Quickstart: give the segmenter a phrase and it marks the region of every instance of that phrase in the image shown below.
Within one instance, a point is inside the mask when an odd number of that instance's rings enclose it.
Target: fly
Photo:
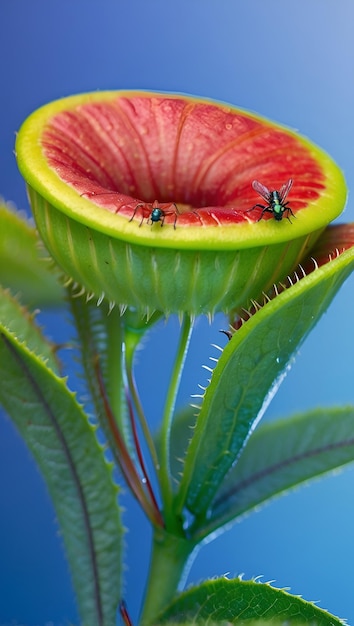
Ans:
[[[275,190],[271,191],[263,184],[256,180],[252,182],[253,189],[264,199],[267,204],[265,205],[257,203],[249,210],[252,210],[258,207],[262,209],[261,215],[258,221],[261,220],[265,213],[271,213],[276,221],[281,221],[284,216],[291,222],[289,215],[295,216],[286,199],[294,181],[290,179],[281,187],[280,191]]]

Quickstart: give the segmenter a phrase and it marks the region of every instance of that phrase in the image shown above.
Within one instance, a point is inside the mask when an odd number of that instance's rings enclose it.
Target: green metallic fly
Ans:
[[[260,221],[266,212],[271,213],[276,221],[281,221],[284,216],[291,222],[289,215],[289,213],[294,217],[296,216],[288,205],[289,203],[285,201],[294,181],[290,179],[281,187],[280,191],[275,190],[271,191],[263,184],[256,180],[252,182],[253,189],[264,199],[267,204],[265,205],[259,204],[255,204],[250,211],[258,207],[262,209],[261,215],[258,221]]]

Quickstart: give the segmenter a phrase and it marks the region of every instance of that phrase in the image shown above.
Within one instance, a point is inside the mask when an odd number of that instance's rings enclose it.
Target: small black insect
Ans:
[[[165,217],[165,211],[159,207],[157,206],[152,209],[152,210],[149,217],[149,220],[153,223],[160,221],[161,221],[161,225],[162,227]]]
[[[159,204],[157,200],[153,204],[145,203],[139,203],[135,208],[132,216],[129,221],[132,221],[138,209],[141,209],[142,217],[141,221],[139,225],[140,227],[142,224],[144,219],[146,219],[148,224],[149,223],[153,224],[161,221],[161,227],[163,226],[166,216],[173,214],[175,215],[174,224],[174,228],[176,228],[176,224],[179,211],[177,205],[174,203],[167,204],[163,209]],[[173,209],[168,208],[173,206]]]
[[[276,221],[281,221],[284,216],[291,222],[289,215],[289,213],[294,217],[296,216],[288,205],[289,203],[285,201],[294,181],[290,179],[281,187],[280,191],[275,190],[271,191],[263,184],[256,180],[252,182],[253,189],[264,199],[267,205],[255,204],[250,211],[258,207],[262,209],[261,215],[258,221],[262,219],[263,215],[267,212],[271,213]]]

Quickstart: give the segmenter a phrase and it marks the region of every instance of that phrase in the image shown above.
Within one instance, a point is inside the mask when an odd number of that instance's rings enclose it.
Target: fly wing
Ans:
[[[281,203],[283,203],[285,200],[291,188],[293,183],[293,179],[289,179],[281,188],[279,192],[279,198]]]
[[[271,194],[270,190],[264,185],[255,179],[252,183],[252,186],[255,191],[268,203],[269,203]]]

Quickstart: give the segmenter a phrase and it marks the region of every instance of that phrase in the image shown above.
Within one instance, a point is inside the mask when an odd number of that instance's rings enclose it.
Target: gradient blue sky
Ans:
[[[226,101],[247,108],[299,130],[329,152],[345,172],[349,189],[354,186],[354,39],[353,34],[354,6],[351,0],[298,2],[285,0],[118,0],[14,0],[1,3],[0,128],[0,194],[21,208],[28,208],[24,186],[13,155],[15,133],[26,116],[39,106],[54,99],[84,91],[103,89],[136,88],[185,92]],[[349,468],[337,476],[331,476],[278,500],[244,520],[201,551],[190,573],[190,583],[206,576],[244,573],[245,578],[261,575],[324,607],[354,624],[352,564],[354,560],[354,470]],[[6,417],[0,414],[0,625],[57,626],[79,621],[55,516],[43,483],[27,451]],[[320,405],[354,403],[352,306],[354,281],[352,277],[343,287],[335,302],[304,344],[291,371],[267,413],[266,420]],[[140,356],[139,369],[143,398],[150,416],[158,414],[178,326],[173,320],[156,330]],[[149,528],[134,504],[125,499],[128,510],[125,522],[131,529],[127,537],[127,600],[134,620],[143,587],[149,548]],[[180,398],[184,403],[206,377],[201,367],[212,353],[210,343],[219,341],[220,318],[210,328],[204,319],[198,322]],[[52,337],[63,339],[69,331],[66,323],[54,313],[42,318]],[[149,349],[157,341],[161,364],[155,366]],[[354,221],[354,205],[350,202],[342,220]]]

